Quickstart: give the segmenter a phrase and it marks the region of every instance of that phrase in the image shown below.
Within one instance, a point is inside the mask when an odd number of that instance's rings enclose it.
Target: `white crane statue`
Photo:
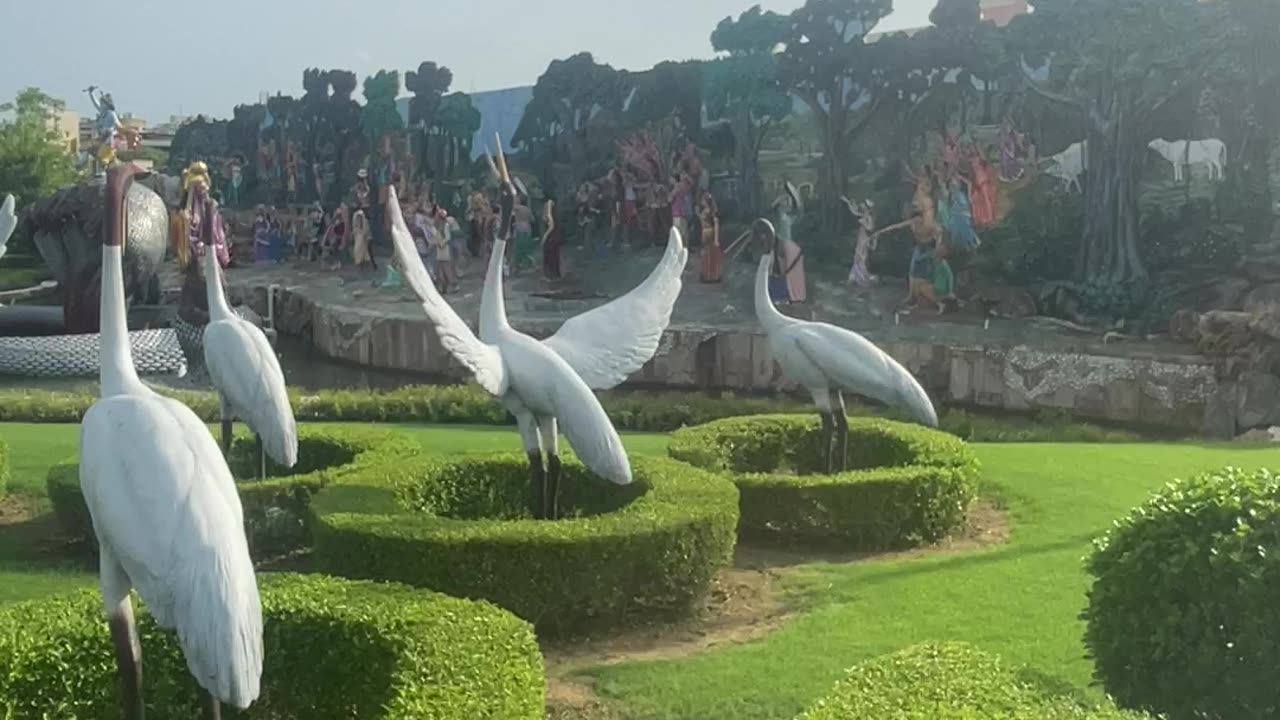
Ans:
[[[591,472],[617,484],[630,484],[633,474],[619,436],[592,390],[616,387],[655,355],[679,294],[688,253],[678,232],[672,229],[665,254],[649,277],[630,294],[569,320],[551,337],[541,342],[512,328],[507,320],[503,296],[502,269],[505,245],[511,231],[515,192],[498,139],[499,165],[490,167],[499,179],[502,215],[486,275],[480,312],[478,338],[435,289],[416,251],[392,187],[388,206],[396,252],[408,283],[417,294],[444,347],[472,373],[479,384],[496,397],[515,417],[531,465],[533,514],[538,520],[559,518],[558,497],[561,468],[558,447],[558,434],[562,430],[573,450]]]
[[[243,525],[243,511],[231,472],[204,422],[181,402],[156,394],[138,379],[129,346],[123,283],[122,249],[126,231],[125,198],[134,176],[142,172],[130,163],[109,170],[101,287],[101,397],[83,416],[80,439],[80,482],[99,545],[101,588],[121,681],[126,720],[143,720],[142,663],[130,592],[134,588],[161,627],[175,629],[190,672],[205,693],[202,703],[205,720],[219,719],[223,702],[244,709],[258,698],[263,656],[261,604]]]
[[[274,350],[262,330],[234,313],[226,299],[220,276],[220,266],[213,246],[214,210],[211,199],[206,196],[201,235],[204,241],[197,249],[203,256],[209,318],[203,337],[205,363],[221,404],[221,436],[223,453],[230,452],[233,418],[243,420],[256,434],[259,477],[265,477],[265,457],[284,467],[294,467],[298,453],[297,429],[282,370]]]
[[[932,427],[937,426],[937,415],[929,396],[908,370],[886,353],[855,332],[826,323],[799,320],[784,315],[776,309],[769,295],[769,278],[776,238],[773,224],[760,218],[752,227],[763,253],[758,267],[755,286],[755,305],[757,317],[767,334],[771,353],[786,375],[809,391],[820,412],[823,428],[823,448],[828,472],[844,471],[847,461],[848,428],[842,391],[848,391],[905,409],[917,422]]]
[[[4,202],[0,206],[0,259],[2,259],[7,252],[7,244],[17,225],[17,218],[15,214],[15,200],[13,195],[6,195]]]

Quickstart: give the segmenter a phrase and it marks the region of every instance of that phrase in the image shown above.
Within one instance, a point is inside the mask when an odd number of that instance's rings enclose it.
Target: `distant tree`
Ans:
[[[772,128],[792,112],[792,101],[780,81],[776,51],[788,36],[790,21],[787,16],[763,11],[757,4],[736,19],[725,17],[711,34],[712,48],[729,56],[708,62],[703,72],[705,102],[708,120],[725,123],[731,129],[738,182],[737,202],[743,211],[754,214],[760,210],[763,185],[759,168],[759,152]]]
[[[416,71],[409,71],[406,75],[406,90],[414,94],[409,103],[409,125],[414,134],[415,155],[419,173],[423,175],[433,175],[432,151],[430,137],[440,106],[453,81],[453,76],[450,69],[425,60]]]
[[[875,115],[882,99],[883,77],[873,46],[865,43],[865,36],[893,10],[892,0],[808,0],[793,13],[784,52],[779,56],[781,76],[786,86],[803,99],[817,119],[822,130],[823,163],[819,177],[820,194],[825,201],[824,226],[836,228],[843,216],[838,199],[847,192],[847,166],[849,146]]]
[[[143,147],[136,150],[123,150],[117,153],[117,158],[123,162],[149,162],[154,169],[161,170],[168,166],[169,157],[169,153],[157,148],[147,147]]]
[[[370,143],[378,144],[383,136],[404,128],[403,120],[396,106],[396,99],[400,91],[400,75],[398,71],[390,70],[380,70],[377,74],[366,78],[363,87],[365,102],[361,117],[362,128],[366,138]]]
[[[168,163],[169,174],[178,175],[195,160],[207,160],[229,156],[231,152],[227,136],[229,123],[225,120],[211,120],[202,115],[182,125],[176,132],[171,144]]]
[[[1275,143],[1280,141],[1280,45],[1277,41],[1276,29],[1280,27],[1280,4],[1272,0],[1227,0],[1217,6],[1226,29],[1226,40],[1222,60],[1213,77],[1212,88],[1221,109],[1217,114],[1225,128],[1223,139],[1227,141],[1231,154],[1224,192],[1238,210],[1248,238],[1254,240],[1267,237],[1272,228],[1274,198],[1271,185],[1270,164]]]
[[[1116,286],[1147,278],[1148,272],[1139,253],[1139,184],[1149,144],[1168,115],[1183,116],[1171,110],[1182,101],[1195,96],[1216,55],[1208,21],[1211,8],[1197,0],[1037,0],[1035,13],[1016,18],[1007,34],[1012,48],[1029,67],[1051,67],[1047,88],[1027,75],[1028,87],[1045,98],[1079,110],[1084,118],[1084,133],[1087,144],[1084,195],[1086,220],[1075,272],[1077,280],[1097,285]]]
[[[612,152],[612,143],[620,133],[617,121],[629,91],[623,75],[609,65],[597,63],[591,54],[584,52],[563,60],[553,60],[535,85],[532,98],[511,141],[515,144],[529,145],[547,142],[553,150],[548,156],[554,161],[568,161],[574,182],[588,174],[592,161]]]
[[[19,92],[12,102],[0,105],[0,198],[7,194],[13,194],[19,208],[76,180],[78,176],[75,166],[75,159],[57,129],[57,120],[65,105],[36,88],[28,88]]]
[[[472,105],[471,96],[462,92],[456,92],[442,98],[432,126],[434,132],[441,140],[441,159],[439,165],[443,177],[452,177],[459,169],[469,165],[475,133],[479,131],[482,120],[481,113]]]
[[[325,201],[335,206],[354,182],[356,171],[364,154],[363,134],[361,127],[361,106],[352,97],[358,85],[357,75],[353,72],[344,70],[331,70],[327,73],[332,91],[326,110],[327,124],[329,135],[326,145],[332,148],[332,154],[328,159],[332,164],[332,174],[326,178]]]
[[[406,90],[414,94],[410,104],[409,120],[410,126],[424,129],[430,127],[434,122],[435,116],[444,96],[449,90],[453,81],[453,76],[450,69],[432,62],[422,62],[416,71],[409,71],[406,75]]]
[[[628,129],[641,127],[676,114],[687,137],[696,138],[700,131],[700,122],[703,103],[703,71],[705,63],[701,61],[666,61],[645,72],[627,74],[633,88],[629,104],[625,110]]]

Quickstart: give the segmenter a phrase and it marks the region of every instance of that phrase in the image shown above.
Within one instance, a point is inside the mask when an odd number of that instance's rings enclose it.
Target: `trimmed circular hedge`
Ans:
[[[267,460],[267,480],[256,480],[258,469],[256,441],[244,432],[235,437],[227,462],[236,478],[244,512],[246,532],[254,559],[264,559],[285,555],[307,545],[311,535],[308,507],[314,494],[337,478],[376,465],[385,465],[417,454],[421,447],[412,439],[393,432],[300,425],[298,463],[291,469],[282,468]],[[74,539],[92,543],[95,539],[91,519],[80,488],[79,465],[73,461],[53,466],[47,474],[46,487],[56,516],[65,532]]]
[[[1147,720],[1145,715],[1118,710],[1110,701],[1094,706],[1082,705],[1073,698],[1061,696],[1048,689],[1027,682],[1012,668],[996,657],[962,643],[917,646],[859,664],[827,695],[795,720],[849,720],[863,718],[881,720]]]
[[[540,720],[543,716],[545,685],[542,657],[530,625],[493,606],[392,585],[353,582],[316,576],[264,574],[260,578],[264,618],[265,659],[260,699],[243,717],[270,718],[383,718],[401,720]],[[115,664],[98,592],[84,591],[68,597],[16,604],[0,610],[0,718],[118,718],[120,713]],[[199,718],[198,697],[174,634],[157,628],[144,611],[139,617],[148,714],[161,718]]]
[[[1120,521],[1098,542],[1085,564],[1093,579],[1084,616],[1086,646],[1095,663],[1095,677],[1123,705],[1165,714],[1169,718],[1271,718],[1280,716],[1280,688],[1273,679],[1280,662],[1280,607],[1275,603],[1280,586],[1280,475],[1266,470],[1252,472],[1229,468],[1170,484]]]
[[[938,541],[963,526],[968,508],[977,495],[978,463],[964,441],[933,429],[874,418],[849,418],[849,471],[831,475],[817,473],[826,456],[821,451],[821,421],[816,415],[766,415],[722,420],[677,431],[671,437],[669,453],[673,458],[707,470],[729,474],[741,493],[740,534],[745,538],[830,543],[865,551],[896,549]]]
[[[502,454],[452,457],[420,457],[385,468],[350,475],[319,493],[312,503],[316,561],[324,571],[352,578],[397,581],[457,596],[489,600],[534,623],[540,632],[553,634],[583,631],[683,613],[704,597],[716,572],[731,560],[738,514],[738,495],[733,486],[717,476],[662,458],[633,457],[634,483],[620,487],[594,477],[575,459],[565,458],[560,494],[563,521],[535,521],[528,515],[529,469],[524,455]]]

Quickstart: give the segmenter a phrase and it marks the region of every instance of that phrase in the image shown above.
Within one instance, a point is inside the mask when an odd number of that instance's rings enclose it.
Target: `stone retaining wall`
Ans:
[[[1218,389],[1213,363],[1194,355],[1126,357],[1039,351],[1026,346],[986,347],[878,340],[872,332],[866,335],[916,374],[932,395],[945,403],[1013,411],[1066,411],[1077,417],[1190,431],[1201,430],[1208,401]],[[364,366],[421,372],[454,379],[466,379],[466,373],[442,347],[429,323],[421,316],[394,317],[361,308],[317,304],[301,292],[282,288],[276,296],[276,328],[280,333],[307,338],[320,351],[332,358]],[[630,383],[675,388],[719,388],[741,391],[789,389],[771,355],[765,335],[745,332],[725,332],[708,328],[674,328],[666,332],[657,355],[633,377]],[[230,287],[228,293],[266,316],[266,289],[260,287]],[[543,338],[558,327],[560,320],[543,323],[512,320],[517,329]]]

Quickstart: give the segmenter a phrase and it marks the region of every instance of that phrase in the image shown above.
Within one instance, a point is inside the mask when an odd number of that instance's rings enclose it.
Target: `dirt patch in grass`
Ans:
[[[628,662],[667,660],[697,654],[719,646],[744,643],[772,632],[785,623],[791,613],[785,602],[779,581],[783,572],[776,569],[755,566],[740,550],[733,566],[719,573],[705,602],[693,619],[675,623],[646,625],[606,637],[582,639],[565,643],[552,642],[542,644],[548,674],[547,715],[548,720],[618,720],[622,716],[598,699],[592,679],[573,675],[575,671],[588,667]]]
[[[1007,513],[994,502],[984,498],[977,501],[971,509],[965,530],[935,545],[906,551],[874,554],[816,550],[802,547],[782,548],[746,544],[736,547],[734,565],[720,572],[704,605],[694,617],[684,622],[643,626],[606,637],[582,639],[569,643],[545,642],[542,647],[547,667],[547,720],[619,720],[624,716],[597,697],[593,679],[576,673],[584,668],[624,663],[668,660],[691,656],[717,647],[746,643],[766,635],[783,626],[797,610],[782,589],[782,579],[807,564],[897,561],[946,553],[966,552],[1007,542],[1011,529]]]
[[[0,527],[10,526],[31,521],[41,514],[38,501],[30,496],[16,495],[0,495]]]

